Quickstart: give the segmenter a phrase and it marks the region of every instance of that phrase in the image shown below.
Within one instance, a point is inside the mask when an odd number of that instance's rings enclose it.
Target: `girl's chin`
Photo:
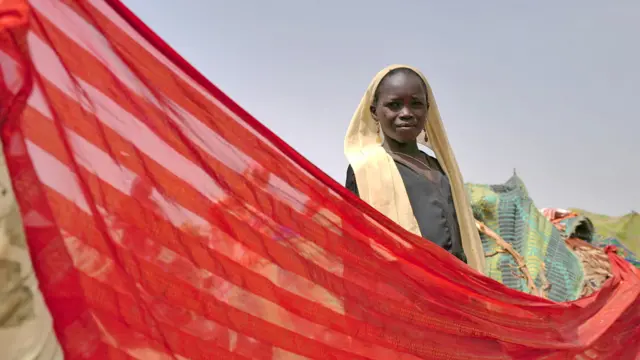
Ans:
[[[401,131],[403,132],[398,131],[395,135],[394,139],[400,143],[413,143],[417,142],[417,137],[418,139],[419,134],[414,131],[408,132],[410,131]]]

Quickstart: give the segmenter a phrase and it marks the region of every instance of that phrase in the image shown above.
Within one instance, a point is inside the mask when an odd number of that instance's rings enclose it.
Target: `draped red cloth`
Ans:
[[[640,349],[640,277],[631,266],[609,251],[614,275],[597,294],[571,303],[556,303],[508,288],[472,270],[441,249],[400,228],[349,193],[288,146],[215,87],[116,0],[4,0],[0,2],[0,98],[3,144],[41,290],[54,319],[55,332],[68,359],[299,359],[635,359]]]

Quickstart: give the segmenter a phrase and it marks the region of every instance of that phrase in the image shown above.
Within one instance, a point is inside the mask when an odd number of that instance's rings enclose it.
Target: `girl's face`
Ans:
[[[379,85],[377,92],[377,102],[371,105],[371,110],[374,120],[378,122],[386,140],[392,140],[401,144],[416,142],[419,135],[424,129],[427,118],[427,99],[426,86],[420,77],[411,71],[398,71],[386,76]]]

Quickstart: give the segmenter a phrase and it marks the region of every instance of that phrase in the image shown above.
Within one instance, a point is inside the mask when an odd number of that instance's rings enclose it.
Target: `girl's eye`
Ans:
[[[386,105],[389,109],[394,110],[399,110],[401,108],[401,104],[398,102],[397,102],[393,101],[395,102],[390,102]]]

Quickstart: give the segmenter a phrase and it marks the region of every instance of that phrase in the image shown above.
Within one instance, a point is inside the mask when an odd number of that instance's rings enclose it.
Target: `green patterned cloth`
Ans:
[[[546,268],[546,277],[551,285],[548,295],[552,301],[569,301],[577,299],[583,286],[584,271],[578,257],[567,248],[560,232],[539,211],[529,197],[526,188],[520,178],[514,175],[509,181],[500,185],[483,185],[467,184],[467,189],[471,200],[474,216],[485,224],[513,246],[516,251],[523,256],[537,287],[541,287],[543,283],[541,274],[543,262]],[[499,253],[487,258],[485,274],[511,288],[528,292],[528,288],[512,256],[508,254]],[[482,235],[484,250],[487,255],[494,253],[501,248],[491,239]]]

